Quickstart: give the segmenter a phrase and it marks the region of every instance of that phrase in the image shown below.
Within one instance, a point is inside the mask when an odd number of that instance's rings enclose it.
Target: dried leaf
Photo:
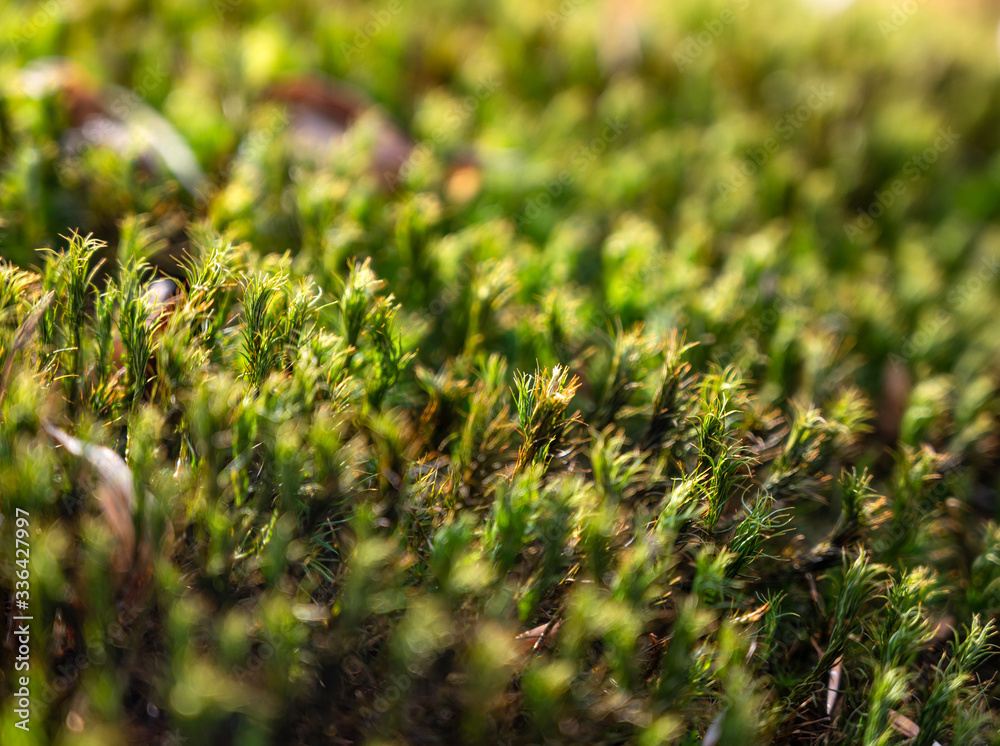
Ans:
[[[902,735],[909,738],[914,738],[919,735],[920,729],[913,721],[893,710],[889,710],[891,722],[890,723],[892,728]]]
[[[839,657],[835,662],[829,673],[827,692],[826,713],[830,717],[836,704],[842,672],[842,657]]]
[[[113,558],[113,569],[120,574],[129,569],[135,554],[135,529],[133,521],[135,498],[132,473],[123,459],[109,448],[84,442],[46,422],[42,424],[48,434],[74,456],[83,458],[97,474],[99,481],[95,495],[112,532],[119,542],[119,546]]]
[[[716,716],[706,733],[702,742],[702,746],[718,746],[722,733],[722,726],[724,721],[725,709]]]
[[[919,726],[910,719],[893,710],[889,710],[891,727],[906,738],[916,738],[920,732]],[[940,742],[936,741],[931,746],[941,746]]]
[[[561,620],[554,620],[538,626],[520,634],[514,639],[518,645],[520,653],[525,655],[546,645],[562,624]]]
[[[15,354],[28,343],[35,334],[42,316],[54,298],[54,292],[50,291],[41,298],[32,311],[18,329],[11,348],[5,360],[3,368],[0,372],[0,403],[5,393],[7,381],[11,370]]]

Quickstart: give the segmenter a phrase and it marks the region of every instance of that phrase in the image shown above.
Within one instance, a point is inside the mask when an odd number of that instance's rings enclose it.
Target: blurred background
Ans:
[[[811,349],[802,328],[848,340],[865,354],[852,371],[869,391],[910,385],[904,375],[886,381],[889,356],[971,384],[993,359],[997,196],[1000,189],[996,7],[986,2],[879,1],[750,2],[441,2],[431,11],[405,0],[365,3],[295,2],[282,9],[249,0],[90,3],[53,0],[42,3],[6,2],[0,10],[5,42],[0,53],[0,253],[19,264],[33,264],[37,246],[58,246],[69,229],[92,232],[116,246],[123,217],[146,214],[158,241],[153,262],[170,273],[196,226],[210,226],[261,251],[290,252],[321,281],[342,273],[350,256],[370,255],[405,307],[444,336],[439,359],[465,347],[464,333],[433,312],[450,304],[470,257],[506,268],[488,279],[506,302],[534,305],[552,284],[563,286],[598,329],[613,317],[708,335],[783,391],[814,396],[811,367],[835,364]],[[533,363],[533,345],[499,333],[483,343]],[[815,311],[746,327],[778,302]],[[954,387],[957,396],[980,396],[983,385]],[[491,225],[488,246],[469,234]]]

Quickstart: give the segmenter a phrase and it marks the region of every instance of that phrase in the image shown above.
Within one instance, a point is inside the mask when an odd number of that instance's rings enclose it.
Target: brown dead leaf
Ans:
[[[889,710],[890,718],[890,724],[892,728],[905,737],[910,738],[914,738],[918,736],[920,732],[920,728],[913,721],[893,710]]]
[[[889,710],[891,727],[906,738],[916,738],[920,732],[920,728],[915,722],[908,718],[893,710]],[[938,741],[934,741],[932,746],[942,746]]]
[[[414,144],[406,134],[390,120],[389,116],[359,91],[342,82],[313,75],[291,79],[273,84],[264,91],[263,99],[285,106],[288,116],[289,133],[296,145],[296,150],[312,157],[329,157],[342,147],[345,138],[357,122],[366,116],[373,117],[377,123],[375,140],[370,167],[386,190],[394,191],[414,150]]]
[[[877,419],[877,429],[884,442],[893,445],[897,442],[904,413],[905,413],[912,386],[911,376],[904,363],[890,362],[883,367],[882,391]]]
[[[469,202],[477,196],[481,190],[483,178],[482,170],[474,160],[470,159],[468,161],[459,163],[451,168],[446,180],[445,193],[449,200],[463,205]]]

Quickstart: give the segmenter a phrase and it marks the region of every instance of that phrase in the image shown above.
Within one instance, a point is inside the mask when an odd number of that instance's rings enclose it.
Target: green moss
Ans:
[[[277,13],[258,3],[3,6],[0,27],[14,29],[0,61],[0,216],[0,593],[15,598],[17,510],[31,516],[32,737],[15,728],[13,668],[0,669],[2,743],[899,743],[995,743],[995,622],[1000,613],[1000,531],[997,527],[998,301],[997,54],[989,24],[930,6],[904,17],[876,2],[825,17],[796,4],[688,1],[631,10],[588,2],[415,5],[348,3],[336,13],[308,0]],[[318,69],[348,81],[378,101],[324,152],[271,85]],[[108,107],[154,138],[82,142],[72,130],[72,95],[90,85],[108,90]],[[378,160],[413,136],[397,171]],[[36,60],[63,53],[80,69]]]

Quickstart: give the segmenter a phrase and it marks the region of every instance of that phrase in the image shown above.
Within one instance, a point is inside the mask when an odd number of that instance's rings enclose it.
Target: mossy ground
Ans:
[[[0,741],[5,744],[682,743],[997,744],[995,620],[1000,611],[1000,530],[998,518],[1000,89],[993,17],[926,4],[863,3],[835,16],[776,2],[438,4],[297,2],[282,11],[250,2],[5,3],[0,12],[9,43],[0,54],[0,490],[5,636],[0,661]],[[349,82],[376,102],[326,153],[272,86],[319,72]],[[31,732],[17,729],[13,625],[19,509],[30,516]],[[157,155],[110,125],[95,134],[73,124],[89,90],[104,91],[113,117],[156,132]],[[386,176],[384,154],[410,141],[402,167]],[[37,60],[58,53],[76,66]]]

